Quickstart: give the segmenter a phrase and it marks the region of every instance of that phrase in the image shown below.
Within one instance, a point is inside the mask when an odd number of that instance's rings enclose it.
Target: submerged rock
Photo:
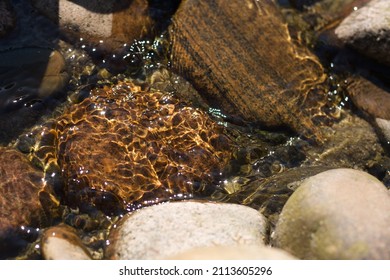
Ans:
[[[163,259],[198,247],[215,246],[226,246],[249,245],[258,246],[264,244],[266,229],[266,219],[257,211],[248,207],[234,204],[193,201],[186,201],[161,204],[141,209],[139,211],[127,214],[111,232],[109,238],[109,243],[106,253],[106,258],[113,259]]]
[[[36,238],[39,229],[47,217],[40,200],[45,197],[44,188],[43,173],[33,167],[25,156],[19,152],[13,149],[0,147],[0,258],[4,258],[12,256],[25,246],[29,240],[28,238]]]
[[[387,0],[373,0],[360,9],[355,11],[342,21],[335,31],[336,35],[344,42],[361,53],[370,57],[382,63],[390,65],[390,59],[388,55],[390,51],[390,29],[389,25],[390,17],[390,2]]]
[[[1,61],[0,68],[1,81],[0,88],[1,99],[0,108],[0,113],[10,111],[19,107],[26,107],[31,106],[35,103],[57,93],[64,88],[69,77],[66,71],[65,61],[62,55],[57,51],[44,48],[23,48],[0,52],[0,57]]]
[[[302,181],[307,178],[329,169],[329,167],[323,166],[312,166],[310,167],[299,167],[290,169],[271,176],[267,178],[264,178],[260,176],[255,176],[233,178],[225,181],[223,187],[223,191],[217,190],[212,196],[213,199],[220,201],[240,204],[249,206],[255,209],[259,209],[261,213],[269,219],[272,226],[276,221],[284,205],[290,196],[301,182]]]
[[[54,120],[52,126],[43,130],[41,141],[35,149],[35,156],[42,160],[44,167],[53,162],[58,164],[65,180],[65,201],[70,205],[86,211],[91,207],[96,207],[109,214],[135,209],[142,206],[173,199],[182,199],[198,193],[206,193],[230,159],[231,155],[231,142],[223,133],[223,127],[214,122],[202,111],[186,106],[169,93],[142,90],[140,86],[127,82],[95,89],[90,95],[80,103],[71,105],[62,116]]]
[[[350,114],[346,111],[341,121],[333,125],[331,130],[324,131],[328,141],[321,146],[307,146],[305,149],[305,153],[307,157],[303,165],[321,165],[330,166],[336,168],[340,167],[351,168],[356,168],[366,170],[372,166],[375,162],[383,156],[384,150],[376,133],[372,125],[365,120],[355,115]]]
[[[323,141],[319,126],[331,122],[333,108],[328,102],[327,89],[323,86],[326,76],[318,59],[306,49],[290,37],[287,26],[275,5],[270,1],[263,0],[257,1],[248,0],[242,1],[207,1],[187,0],[182,2],[173,18],[173,23],[170,28],[171,46],[171,68],[189,80],[200,93],[215,107],[220,108],[232,115],[237,115],[247,120],[261,123],[267,126],[287,126],[306,137]]]
[[[0,52],[0,120],[0,143],[7,143],[12,139],[16,138],[23,130],[31,126],[47,111],[51,110],[58,101],[66,98],[60,94],[67,85],[69,77],[66,71],[66,66],[64,58],[58,51],[45,48],[31,47],[4,51]]]
[[[382,183],[368,173],[351,169],[334,169],[316,175],[304,181],[288,200],[282,211],[272,239],[275,246],[282,248],[300,258],[307,259],[390,259],[390,198],[389,193]]]
[[[349,95],[353,101],[356,106],[364,112],[375,118],[378,118],[390,120],[390,92],[384,88],[384,86],[379,83],[375,83],[361,76],[357,76],[350,79],[353,80],[349,83],[348,88]]]
[[[378,128],[382,132],[378,134],[385,137],[386,141],[390,141],[390,132],[388,123],[390,122],[390,91],[388,87],[378,81],[371,81],[363,77],[359,76],[354,76],[348,86],[349,95],[356,107],[360,110],[365,114],[367,119],[371,120],[372,124]]]

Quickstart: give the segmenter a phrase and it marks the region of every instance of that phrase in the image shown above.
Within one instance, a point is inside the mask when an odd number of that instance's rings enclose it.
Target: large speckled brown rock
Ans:
[[[33,168],[25,156],[16,150],[0,147],[0,258],[6,257],[15,254],[15,250],[20,249],[25,242],[20,238],[24,227],[32,227],[39,228],[43,217],[43,209],[40,201],[39,194],[43,188],[44,184],[42,179],[43,173]]]
[[[55,161],[60,167],[66,182],[65,193],[68,204],[85,210],[90,206],[97,207],[107,213],[115,213],[166,200],[184,198],[207,189],[229,160],[231,155],[230,141],[223,133],[223,128],[213,121],[202,111],[187,106],[168,93],[157,91],[144,91],[140,87],[128,82],[96,89],[92,91],[91,95],[80,103],[72,105],[62,116],[55,120],[52,128],[44,130],[41,145],[35,153],[45,164]],[[47,139],[51,139],[56,151],[50,152],[51,147]]]
[[[172,69],[190,81],[194,86],[213,106],[221,108],[229,114],[238,115],[246,120],[259,122],[269,126],[287,126],[308,138],[321,140],[322,136],[318,126],[330,119],[328,113],[326,90],[320,87],[326,78],[322,67],[317,58],[291,38],[287,26],[273,2],[265,0],[255,1],[251,0],[213,1],[185,0],[181,4],[173,18],[173,23],[170,28],[171,46],[171,61]]]
[[[355,169],[333,169],[316,175],[304,181],[292,195],[284,206],[272,238],[274,245],[288,251],[299,258],[308,259],[390,259],[390,197],[389,192],[383,184],[370,174]]]

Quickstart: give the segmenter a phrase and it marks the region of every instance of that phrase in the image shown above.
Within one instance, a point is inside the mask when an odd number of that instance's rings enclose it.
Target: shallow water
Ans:
[[[82,38],[72,43],[62,41],[57,26],[35,11],[25,0],[13,0],[19,21],[15,30],[7,37],[0,39],[0,142],[2,146],[15,145],[20,151],[28,151],[35,134],[39,133],[39,125],[58,113],[65,104],[81,101],[95,85],[115,82],[129,77],[141,84],[151,83],[154,87],[164,89],[181,98],[192,101],[192,106],[198,106],[205,110],[219,123],[223,126],[236,144],[235,155],[224,175],[205,198],[220,201],[225,201],[244,204],[260,210],[274,222],[277,218],[277,214],[295,187],[289,183],[297,182],[304,176],[327,169],[319,159],[324,157],[325,151],[311,147],[309,143],[289,131],[283,130],[272,131],[247,123],[232,122],[232,118],[223,114],[216,108],[209,108],[199,100],[197,95],[183,79],[170,73],[167,80],[160,82],[154,80],[152,74],[155,70],[169,68],[165,51],[166,37],[160,36],[154,39],[136,41],[126,44],[114,54],[102,52],[103,46],[86,44]],[[92,250],[94,259],[102,258],[108,227],[117,221],[120,217],[109,217],[98,211],[86,214],[62,205],[62,217],[52,223],[63,221],[79,230],[84,243]],[[309,41],[320,56],[332,80],[329,97],[339,100],[340,110],[355,110],[345,93],[342,85],[348,77],[348,72],[341,71],[337,64],[350,54],[343,54],[321,36],[320,41]],[[44,75],[33,70],[37,61],[42,65],[49,65],[51,50],[58,50],[64,57],[68,77],[66,84],[47,94],[40,93],[39,88]],[[387,170],[389,163],[387,154],[378,152],[380,144],[373,148],[373,153],[359,159],[355,158],[343,163],[335,162],[333,166],[343,166],[363,168],[376,176],[390,188],[390,179]],[[15,252],[9,253],[17,258],[41,258],[36,231],[32,234],[26,232],[26,238],[31,245],[17,257]],[[357,63],[375,69],[376,64],[359,60]],[[368,167],[361,162],[370,159],[376,161]],[[354,151],[355,147],[349,146],[346,138],[347,144],[342,148]],[[19,67],[28,60],[30,67]],[[310,34],[311,40],[316,40],[316,35]],[[280,1],[285,7],[287,1]],[[193,93],[188,96],[183,96],[188,92]],[[326,162],[328,166],[332,166],[331,162]],[[337,151],[332,157],[337,158]],[[359,135],[348,136],[359,138]],[[19,61],[15,61],[14,57],[18,57]],[[59,71],[59,78],[63,73]]]

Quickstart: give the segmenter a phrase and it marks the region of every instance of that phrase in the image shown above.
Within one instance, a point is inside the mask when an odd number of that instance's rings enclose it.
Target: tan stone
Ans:
[[[76,230],[71,227],[64,224],[60,224],[60,225],[48,228],[44,233],[41,242],[41,248],[43,257],[48,260],[87,260],[91,259],[91,255],[85,247],[76,232]]]
[[[316,175],[304,181],[288,200],[283,209],[275,230],[272,236],[273,244],[303,259],[390,259],[390,197],[388,191],[380,181],[367,173],[351,169],[333,169]]]

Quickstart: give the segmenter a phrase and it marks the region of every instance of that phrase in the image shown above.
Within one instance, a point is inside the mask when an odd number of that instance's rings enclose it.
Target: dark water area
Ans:
[[[15,29],[0,40],[0,145],[14,147],[28,155],[41,128],[54,116],[61,113],[63,107],[83,100],[96,85],[111,84],[130,78],[142,86],[148,85],[154,72],[161,69],[169,69],[167,49],[168,39],[163,31],[169,25],[169,16],[173,14],[180,1],[151,1],[153,17],[162,22],[158,36],[127,43],[113,52],[107,50],[103,44],[88,44],[81,37],[74,41],[66,41],[56,23],[43,16],[30,5],[30,0],[13,0],[12,4],[18,20]],[[205,195],[196,198],[244,204],[263,211],[270,219],[277,219],[277,214],[294,188],[290,183],[331,167],[316,164],[316,159],[326,153],[312,148],[311,144],[285,128],[272,130],[236,119],[223,113],[217,108],[204,108],[196,94],[184,97],[192,101],[192,106],[198,106],[224,127],[226,132],[235,142],[234,158],[214,186],[210,186]],[[318,22],[316,12],[293,10],[288,0],[278,0],[290,25],[291,33],[305,35],[302,39],[320,58],[329,77],[329,98],[338,102],[339,111],[350,111],[363,116],[351,102],[345,89],[350,76],[359,73],[372,80],[377,80],[386,87],[390,87],[388,78],[390,73],[388,68],[363,57],[351,50],[347,50],[330,35],[329,29],[313,30]],[[22,227],[20,242],[5,241],[18,244],[15,248],[6,248],[0,258],[21,259],[41,259],[40,246],[40,233],[47,227],[63,222],[77,229],[83,241],[97,259],[102,258],[109,227],[120,219],[120,215],[109,216],[95,209],[84,212],[61,203],[58,216],[45,222],[38,228]],[[375,158],[376,162],[365,168],[390,188],[390,175],[389,144],[383,141],[379,144],[385,151],[380,158]],[[172,75],[170,80],[163,84],[162,88],[179,97],[188,88],[188,84],[178,76]],[[52,181],[56,194],[61,198],[63,183],[59,170],[52,170]],[[344,164],[349,167],[356,164],[352,161]]]

